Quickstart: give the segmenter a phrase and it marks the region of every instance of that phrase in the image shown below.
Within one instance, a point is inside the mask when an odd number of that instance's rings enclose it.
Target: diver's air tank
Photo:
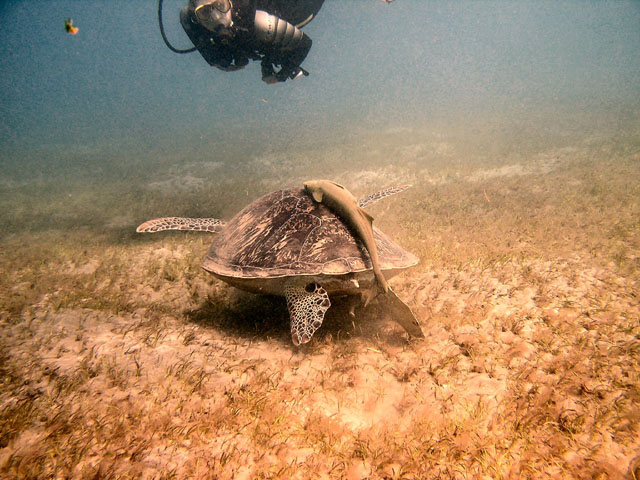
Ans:
[[[256,10],[254,26],[255,30],[256,38],[263,43],[276,47],[284,51],[296,49],[299,45],[304,35],[302,31],[293,25],[278,17],[261,10]]]

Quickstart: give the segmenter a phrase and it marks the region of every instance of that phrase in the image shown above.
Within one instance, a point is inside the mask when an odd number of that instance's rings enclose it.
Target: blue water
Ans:
[[[62,175],[116,183],[125,163],[142,176],[203,156],[223,162],[241,162],[266,150],[283,155],[303,142],[319,151],[345,141],[376,137],[376,131],[430,129],[447,135],[448,129],[484,133],[486,145],[492,142],[492,132],[501,131],[499,142],[510,136],[514,142],[544,144],[559,137],[570,140],[604,131],[638,133],[640,100],[640,1],[439,1],[401,0],[388,4],[376,0],[326,1],[318,16],[304,28],[314,45],[303,66],[311,76],[273,86],[260,81],[260,67],[255,62],[240,72],[226,73],[209,67],[199,54],[177,55],[167,49],[159,35],[155,2],[86,1],[4,2],[0,8],[0,119],[0,186],[6,195],[14,179],[39,178],[42,183]],[[178,21],[179,1],[166,0],[164,13],[167,35],[177,47],[191,46]],[[80,31],[75,37],[65,33],[63,21],[70,16]],[[399,141],[414,142],[411,133]],[[404,161],[400,158],[389,158],[390,163]]]

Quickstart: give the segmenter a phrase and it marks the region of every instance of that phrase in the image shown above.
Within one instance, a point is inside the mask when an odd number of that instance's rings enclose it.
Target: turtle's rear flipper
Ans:
[[[225,226],[222,220],[211,218],[197,218],[175,217],[163,217],[147,221],[137,227],[136,231],[139,233],[150,233],[168,230],[199,231],[211,232],[213,233],[218,232]]]
[[[425,338],[424,334],[418,321],[409,307],[397,296],[393,290],[390,287],[387,293],[378,297],[386,306],[393,319],[403,327],[410,336],[420,338]]]
[[[285,295],[290,316],[292,341],[296,346],[310,341],[314,333],[321,325],[323,321],[325,313],[331,304],[326,290],[316,283],[309,283],[308,285],[288,284],[285,287]]]

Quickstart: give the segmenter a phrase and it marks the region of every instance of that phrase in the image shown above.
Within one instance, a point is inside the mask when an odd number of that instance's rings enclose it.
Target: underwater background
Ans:
[[[266,86],[257,63],[227,74],[209,66],[198,53],[177,56],[164,45],[158,29],[157,2],[35,1],[0,2],[0,445],[0,478],[309,478],[362,480],[445,478],[640,478],[640,1],[530,1],[326,0],[317,17],[303,28],[314,44],[302,66],[311,76]],[[140,222],[163,216],[214,217],[227,220],[260,195],[323,177],[343,184],[359,198],[390,186],[410,184],[412,188],[367,207],[379,228],[420,260],[389,283],[420,321],[425,339],[410,338],[381,307],[349,315],[344,300],[335,299],[310,343],[293,347],[285,299],[242,293],[204,272],[200,265],[213,236],[195,232],[135,233]],[[171,43],[180,49],[191,46],[178,21],[180,0],[164,1],[164,25]],[[75,36],[64,32],[67,17],[79,30]]]
[[[0,67],[0,175],[3,198],[44,195],[59,206],[48,215],[76,216],[52,222],[20,208],[20,201],[1,214],[2,234],[20,230],[108,223],[104,209],[128,208],[150,183],[156,185],[156,194],[171,195],[176,183],[161,183],[188,174],[183,190],[208,193],[221,187],[243,189],[248,176],[271,177],[283,186],[288,183],[286,161],[295,158],[295,167],[317,166],[316,174],[332,178],[337,172],[316,163],[332,163],[332,154],[348,145],[360,145],[352,158],[343,159],[340,166],[364,171],[370,163],[401,168],[416,160],[426,166],[443,158],[388,155],[395,147],[419,146],[425,137],[449,137],[454,147],[478,159],[536,152],[554,146],[566,146],[590,136],[637,134],[640,97],[640,7],[637,2],[516,2],[356,1],[327,1],[316,18],[304,28],[314,44],[303,66],[311,76],[270,87],[260,80],[259,64],[253,62],[240,72],[225,73],[208,66],[198,53],[178,55],[168,50],[160,38],[155,1],[113,6],[104,2],[3,2]],[[163,18],[170,41],[180,49],[190,45],[177,20],[180,2],[166,1]],[[178,215],[216,215],[233,213],[238,206],[203,211],[188,202]],[[78,188],[85,193],[81,204],[58,201]],[[65,34],[63,22],[69,16],[80,29],[78,36]],[[248,163],[266,159],[265,171],[248,170]],[[40,188],[19,187],[35,181]]]

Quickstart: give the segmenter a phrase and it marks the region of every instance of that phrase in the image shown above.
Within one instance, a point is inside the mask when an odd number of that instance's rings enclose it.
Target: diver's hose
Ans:
[[[192,52],[196,50],[196,46],[188,49],[177,49],[170,44],[166,36],[163,25],[162,10],[163,0],[158,0],[158,20],[159,24],[160,32],[165,43],[170,50],[176,53],[183,54]]]

